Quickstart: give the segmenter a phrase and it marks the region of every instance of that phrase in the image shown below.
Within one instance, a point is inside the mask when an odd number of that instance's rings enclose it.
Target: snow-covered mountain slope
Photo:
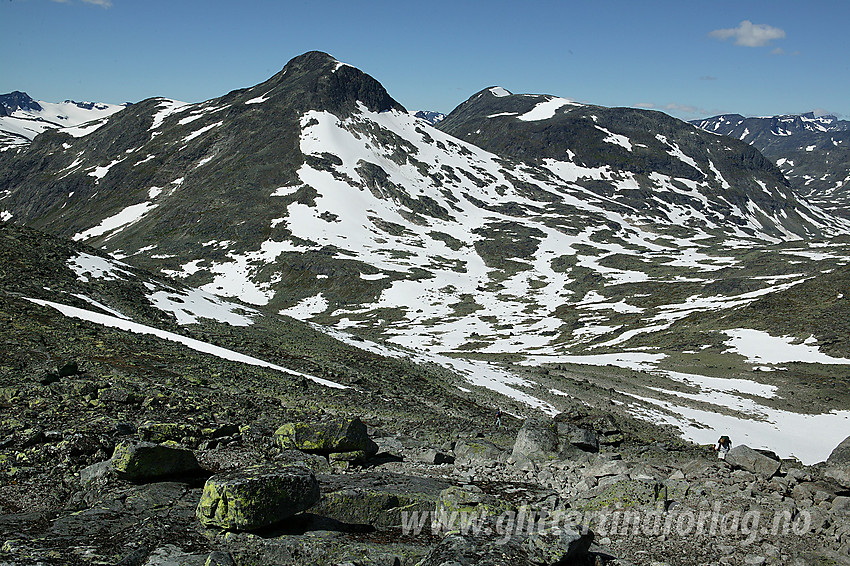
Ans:
[[[746,118],[740,115],[723,115],[691,122],[707,131],[736,138],[752,145],[775,163],[801,194],[814,203],[837,214],[846,216],[850,199],[850,121],[840,120],[833,116],[816,116],[812,113],[797,115],[787,115],[768,117]]]
[[[0,96],[0,151],[27,144],[37,135],[48,129],[61,129],[76,137],[91,132],[104,123],[109,116],[125,108],[126,104],[122,105],[88,102],[77,102],[69,100],[59,103],[53,103],[33,100],[25,93],[15,92]]]
[[[659,113],[585,106],[554,97],[511,95],[502,89],[482,90],[443,123],[511,120],[537,128],[565,115],[585,129],[576,146],[559,146],[535,159],[519,160],[523,138],[517,134],[499,156],[411,117],[373,78],[322,53],[310,53],[295,59],[267,82],[198,105],[153,98],[126,109],[90,135],[78,138],[52,132],[26,151],[0,162],[0,208],[6,217],[98,245],[129,261],[179,277],[212,292],[270,306],[299,317],[380,334],[402,345],[491,354],[560,354],[608,333],[618,344],[639,327],[613,322],[643,312],[648,329],[663,328],[664,313],[716,307],[719,301],[690,299],[695,286],[742,265],[736,249],[846,231],[849,224],[799,200],[774,168],[744,143],[730,143]],[[665,295],[608,302],[612,286],[634,291],[664,284]],[[571,130],[549,123],[548,130],[560,137]],[[507,117],[481,114],[495,105]],[[591,140],[609,153],[588,153]],[[767,279],[751,291],[771,289]],[[663,301],[679,295],[683,305]],[[538,140],[527,132],[529,147]]]
[[[132,105],[89,134],[77,138],[60,131],[47,131],[22,150],[0,154],[0,216],[103,248],[126,263],[179,278],[192,287],[386,343],[376,347],[427,354],[441,360],[463,357],[480,361],[462,371],[480,385],[509,393],[527,405],[550,410],[559,387],[543,373],[533,382],[488,367],[483,361],[547,365],[570,377],[600,367],[598,378],[623,391],[632,382],[634,412],[657,415],[675,394],[702,395],[697,386],[681,387],[671,371],[714,379],[775,380],[778,392],[801,376],[818,383],[823,376],[797,359],[772,363],[746,353],[743,341],[757,333],[767,342],[807,346],[834,360],[850,359],[850,342],[815,318],[787,315],[780,324],[750,306],[850,262],[846,237],[850,224],[800,198],[771,163],[749,145],[701,131],[657,112],[602,108],[544,95],[513,95],[498,87],[481,91],[435,128],[405,111],[373,78],[320,52],[296,57],[267,82],[195,105],[157,97]],[[841,408],[841,401],[813,386],[819,408]],[[845,364],[829,367],[834,379],[845,379]],[[671,418],[692,425],[684,409]],[[747,412],[743,396],[735,418]]]

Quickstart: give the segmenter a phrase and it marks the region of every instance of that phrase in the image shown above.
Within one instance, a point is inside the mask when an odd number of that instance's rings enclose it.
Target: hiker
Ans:
[[[497,408],[495,421],[495,425],[498,429],[502,427],[502,413],[500,408]]]
[[[717,444],[714,449],[718,454],[719,459],[725,459],[726,455],[729,451],[731,447],[731,441],[729,437],[724,435],[718,439]]]

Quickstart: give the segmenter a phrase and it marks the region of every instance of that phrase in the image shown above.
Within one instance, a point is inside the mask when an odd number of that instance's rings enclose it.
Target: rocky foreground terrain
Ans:
[[[391,404],[365,392],[345,394],[352,403],[343,409],[331,397],[326,409],[308,385],[299,407],[237,390],[214,377],[164,393],[164,382],[105,378],[80,359],[4,389],[0,470],[1,564],[221,564],[845,564],[850,562],[850,439],[837,448],[827,463],[810,467],[738,446],[721,462],[709,448],[685,444],[659,428],[654,439],[650,428],[579,406],[555,417],[505,418],[502,428],[475,417],[471,406],[464,417],[431,424],[423,413],[421,426],[391,420]]]

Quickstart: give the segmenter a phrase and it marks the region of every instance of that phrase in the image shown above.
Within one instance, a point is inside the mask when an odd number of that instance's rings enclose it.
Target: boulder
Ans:
[[[413,460],[430,465],[453,464],[455,460],[453,456],[446,454],[441,451],[431,448],[418,452],[413,456]]]
[[[275,466],[264,465],[212,476],[206,482],[195,514],[204,526],[239,531],[250,531],[273,525],[287,518],[310,508],[321,499],[318,481],[312,471],[303,465]]]
[[[831,503],[831,509],[834,513],[838,513],[846,515],[850,515],[850,497],[846,496],[836,496]]]
[[[298,450],[284,450],[274,457],[275,463],[282,466],[300,464],[305,466],[312,471],[315,475],[330,473],[331,470],[328,459],[320,455],[304,453]]]
[[[571,504],[572,508],[582,511],[596,511],[606,509],[639,508],[654,508],[660,504],[665,504],[666,495],[662,485],[656,482],[632,480],[623,475],[621,480],[614,483],[609,483],[592,488],[579,494]]]
[[[615,456],[604,454],[598,456],[595,462],[581,472],[583,477],[592,477],[599,478],[609,476],[625,475],[629,473],[629,467],[627,463]]]
[[[840,443],[831,453],[827,460],[830,465],[837,465],[850,466],[850,435],[845,440]]]
[[[436,503],[434,519],[442,532],[450,532],[472,522],[485,522],[494,520],[506,513],[515,510],[509,503],[493,495],[485,494],[480,487],[472,485],[452,486],[445,489],[440,493]]]
[[[454,449],[456,465],[468,465],[481,464],[489,462],[505,462],[507,459],[507,453],[501,448],[491,442],[481,439],[463,439],[458,441]]]
[[[773,459],[745,445],[740,445],[731,449],[726,455],[725,461],[734,468],[746,470],[764,479],[768,479],[775,475],[781,466],[781,462]]]
[[[532,459],[554,459],[558,446],[558,426],[552,419],[531,417],[524,422],[517,435],[512,452],[513,460]]]
[[[531,533],[523,543],[535,564],[563,564],[580,563],[581,559],[585,557],[593,541],[593,534],[576,526],[562,525],[554,527],[544,528]]]
[[[827,459],[824,474],[825,476],[834,480],[843,487],[850,489],[850,436],[835,448]]]
[[[378,446],[368,435],[366,427],[358,417],[315,423],[307,423],[299,422],[287,423],[278,428],[274,435],[275,442],[282,450],[295,449],[310,453],[328,455],[334,453],[362,452],[369,456],[376,454],[378,450]]]
[[[111,460],[111,465],[119,477],[133,481],[155,480],[162,477],[196,475],[203,472],[193,452],[189,450],[141,441],[123,441],[116,446]]]
[[[561,439],[561,452],[565,451],[566,443],[587,452],[598,452],[600,442],[597,434],[593,430],[574,426],[570,426],[565,434]]]
[[[369,473],[331,475],[323,475],[318,478],[322,486],[322,495],[320,501],[310,509],[310,513],[351,525],[368,525],[379,528],[400,528],[404,523],[406,518],[413,521],[417,516],[430,516],[442,491],[449,485],[439,480],[371,470]]]
[[[841,486],[850,490],[850,465],[844,466],[828,466],[824,471],[824,476],[833,480]]]

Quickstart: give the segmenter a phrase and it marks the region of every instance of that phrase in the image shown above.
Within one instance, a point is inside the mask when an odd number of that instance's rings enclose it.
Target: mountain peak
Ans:
[[[504,88],[500,86],[494,86],[485,90],[495,97],[500,97],[511,96],[513,93]]]
[[[394,110],[406,112],[403,106],[393,99],[380,82],[355,67],[341,62],[327,53],[319,51],[310,51],[290,60],[281,71],[264,83],[263,87],[294,89],[303,102],[313,109],[342,113],[356,110],[358,102],[375,112]]]
[[[18,110],[31,111],[39,111],[43,108],[25,92],[18,91],[14,91],[0,96],[0,105],[6,108],[10,113]]]

